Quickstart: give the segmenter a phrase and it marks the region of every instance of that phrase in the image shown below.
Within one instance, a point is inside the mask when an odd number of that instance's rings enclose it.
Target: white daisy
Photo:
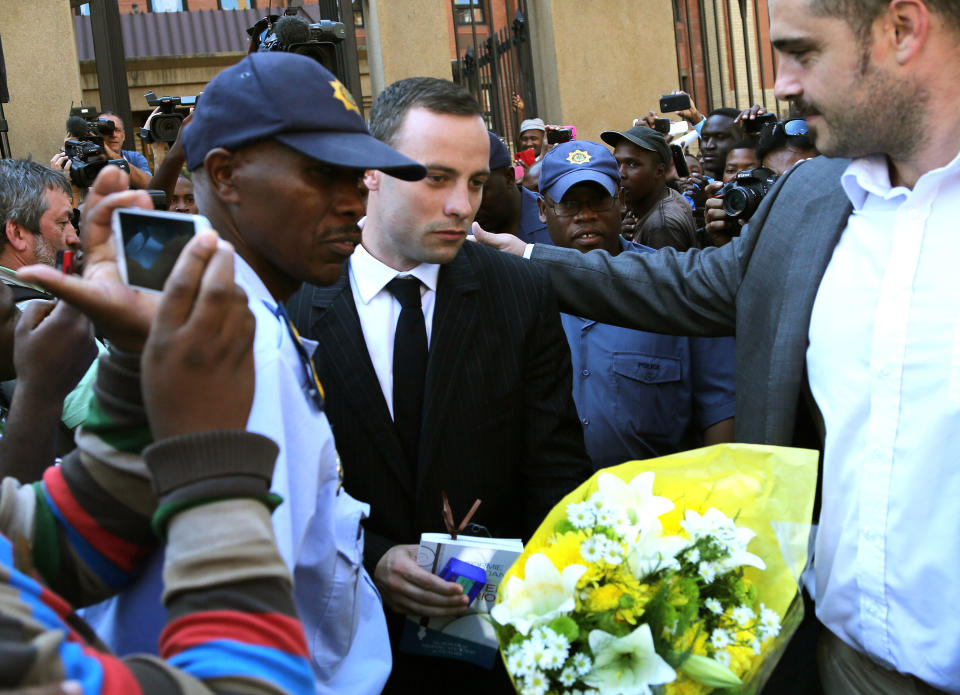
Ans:
[[[593,512],[589,507],[587,503],[572,503],[567,506],[567,518],[573,526],[579,529],[591,528],[595,523],[595,517]]]
[[[576,670],[579,675],[584,675],[592,669],[592,661],[585,653],[576,653],[571,660],[571,666]]]
[[[726,629],[718,628],[711,633],[710,641],[712,646],[716,649],[722,649],[732,644],[733,642],[731,635]]]
[[[754,611],[746,605],[740,605],[733,609],[732,614],[732,618],[741,626],[747,626],[754,620],[755,616]]]
[[[568,666],[560,673],[559,680],[562,685],[568,687],[573,685],[577,679],[577,672],[570,666]]]
[[[719,600],[713,598],[709,598],[704,601],[704,606],[712,613],[718,615],[722,615],[724,611],[722,605]]]

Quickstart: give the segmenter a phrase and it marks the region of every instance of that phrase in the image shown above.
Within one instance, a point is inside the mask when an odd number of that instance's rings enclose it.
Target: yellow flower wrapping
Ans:
[[[656,473],[653,494],[673,500],[676,508],[660,517],[665,535],[684,535],[679,523],[687,509],[703,513],[712,506],[733,518],[738,526],[750,528],[757,534],[748,548],[766,562],[767,570],[745,567],[745,579],[757,587],[759,601],[784,617],[798,593],[798,581],[806,563],[817,476],[817,451],[791,448],[742,444],[723,444],[648,460],[628,462],[602,470],[627,482],[646,470]],[[501,595],[508,577],[515,576],[522,579],[526,560],[532,553],[545,552],[560,570],[571,564],[588,564],[579,557],[579,544],[586,534],[567,534],[548,547],[557,524],[566,518],[568,504],[584,502],[598,490],[596,473],[556,505],[539,527],[500,585]],[[684,693],[709,692],[697,684],[677,681],[667,692]],[[615,591],[611,588],[589,599],[598,610],[611,604]],[[589,572],[580,580],[583,588],[593,579]]]

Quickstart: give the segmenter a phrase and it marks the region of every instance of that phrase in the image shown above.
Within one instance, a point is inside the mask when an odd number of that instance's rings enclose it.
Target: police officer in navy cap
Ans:
[[[378,694],[391,669],[391,655],[381,601],[362,564],[363,542],[362,520],[369,514],[369,505],[352,498],[342,487],[337,448],[324,410],[325,394],[311,358],[316,344],[299,337],[282,306],[304,281],[327,285],[339,277],[342,265],[361,238],[356,222],[365,213],[360,181],[365,170],[374,169],[405,180],[423,179],[425,168],[372,137],[351,94],[337,78],[310,58],[288,53],[255,53],[217,75],[206,89],[191,121],[181,135],[188,170],[192,171],[197,205],[216,231],[235,246],[236,283],[245,291],[257,323],[254,348],[256,391],[247,429],[270,436],[280,447],[272,490],[284,499],[272,514],[277,544],[293,576],[296,606],[303,623],[319,693]],[[155,651],[164,613],[160,601],[160,563],[155,561],[138,583],[113,604],[99,609],[98,631],[116,651]],[[210,557],[210,572],[227,572],[230,567]],[[103,187],[95,192],[95,200],[110,192]]]
[[[606,324],[564,313],[561,319],[571,351],[574,384],[573,395],[583,427],[586,448],[596,470],[628,460],[642,459],[732,440],[735,403],[734,388],[734,338],[693,338],[663,335]],[[558,146],[545,155],[542,162],[540,211],[555,245],[586,253],[599,248],[614,256],[624,253],[655,253],[651,248],[627,240],[620,235],[620,218],[616,194],[621,180],[614,154],[601,144],[587,141],[572,141]]]
[[[539,218],[536,194],[520,185],[516,178],[516,173],[506,146],[496,134],[488,131],[490,143],[490,154],[489,161],[490,175],[484,187],[482,201],[476,216],[476,220],[484,230],[508,233],[512,234],[529,243],[550,243],[550,238],[545,225]]]

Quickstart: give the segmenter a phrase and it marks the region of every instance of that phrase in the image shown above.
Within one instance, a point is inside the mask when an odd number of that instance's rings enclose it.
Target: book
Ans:
[[[425,533],[421,535],[417,561],[422,568],[437,575],[444,573],[464,585],[466,595],[476,592],[476,598],[471,602],[467,614],[460,616],[426,618],[410,615],[406,617],[399,645],[400,650],[409,653],[464,660],[491,669],[498,655],[498,642],[489,614],[495,604],[498,587],[507,571],[523,551],[521,539],[503,539],[460,535],[456,540],[446,533]],[[485,578],[478,572],[462,567],[463,562],[485,573]],[[478,592],[476,582],[481,584]]]

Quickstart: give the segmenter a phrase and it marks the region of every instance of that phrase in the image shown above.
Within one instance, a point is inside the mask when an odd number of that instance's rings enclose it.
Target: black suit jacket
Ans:
[[[367,523],[365,561],[371,574],[382,553],[395,544],[418,543],[421,532],[444,531],[441,516],[441,490],[447,493],[457,523],[478,497],[483,501],[473,519],[499,537],[528,537],[555,503],[591,473],[571,392],[571,362],[552,288],[546,273],[535,264],[467,242],[451,262],[442,266],[439,276],[426,381],[418,470],[410,470],[366,348],[346,268],[337,283],[329,287],[305,286],[287,305],[300,333],[319,342],[314,359],[326,393],[326,407],[343,465],[345,488],[356,498],[372,505]]]

